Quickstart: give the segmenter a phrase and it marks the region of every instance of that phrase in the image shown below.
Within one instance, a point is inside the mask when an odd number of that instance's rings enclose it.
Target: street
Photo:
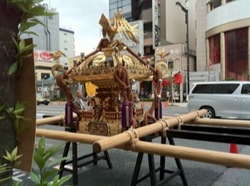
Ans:
[[[137,153],[132,152],[119,149],[110,149],[108,152],[113,166],[112,170],[108,168],[108,163],[104,160],[100,160],[96,166],[90,164],[78,169],[78,185],[97,186],[95,185],[116,186],[126,186],[131,185],[131,181],[133,176],[135,164],[137,157]],[[250,179],[250,173],[248,169],[230,168],[224,166],[186,160],[181,160],[187,180],[189,186],[236,186],[234,185],[245,186],[249,185]],[[174,139],[176,145],[220,151],[225,152],[229,152],[229,144],[200,141],[196,140]],[[163,116],[170,116],[179,115],[187,113],[186,104],[180,105],[175,104],[163,107]],[[64,110],[64,105],[51,105],[47,106],[39,105],[37,108],[37,114],[41,116],[43,114],[48,115],[50,112],[53,115],[61,114]],[[140,171],[139,177],[146,175],[149,171],[148,158],[146,154],[144,154]],[[90,153],[92,150],[92,145],[84,144],[78,144],[78,156]],[[177,167],[174,158],[166,157],[166,169],[171,170],[177,170]],[[174,186],[179,186],[183,185],[181,178],[177,176],[165,185]],[[56,145],[64,144],[64,141],[46,139],[47,148]],[[250,147],[243,145],[238,145],[239,154],[250,154]],[[43,128],[57,130],[64,130],[64,128],[53,125],[39,126],[39,128]],[[159,168],[160,161],[158,156],[154,156],[155,166]],[[149,178],[136,185],[150,185],[150,180]],[[160,136],[153,139],[153,143],[160,143]],[[24,180],[25,185],[32,185],[31,181],[28,179]],[[145,109],[147,109],[149,105],[145,104]],[[62,152],[57,156],[61,158]],[[72,179],[68,184],[72,185]],[[39,141],[37,137],[36,142]],[[157,173],[157,179],[159,177]]]

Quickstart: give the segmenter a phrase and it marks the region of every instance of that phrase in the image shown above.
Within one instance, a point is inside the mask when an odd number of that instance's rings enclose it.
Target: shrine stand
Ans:
[[[61,161],[59,169],[60,169],[59,174],[59,178],[61,178],[63,174],[64,171],[68,171],[68,172],[72,173],[73,179],[73,184],[76,185],[78,184],[78,168],[80,168],[82,167],[90,164],[93,163],[93,165],[97,165],[97,162],[100,160],[106,160],[106,161],[110,170],[111,168],[112,170],[113,166],[108,153],[109,152],[105,151],[103,153],[103,155],[98,155],[98,154],[94,152],[78,157],[77,142],[66,142],[63,153],[63,158],[67,158],[68,154],[70,150],[70,146],[72,143],[72,159],[70,160],[65,160]],[[72,132],[76,132],[75,128],[73,127],[67,127],[66,126],[65,131]],[[70,168],[68,168],[65,166],[70,164],[72,164],[72,169]],[[86,160],[88,161],[83,161]]]
[[[143,152],[139,152],[137,156],[137,158],[131,183],[131,186],[134,186],[141,182],[149,177],[150,177],[150,182],[151,186],[161,185],[165,184],[170,181],[177,176],[180,176],[183,184],[185,186],[189,185],[188,184],[182,165],[180,159],[176,158],[174,158],[177,166],[177,170],[170,170],[166,169],[165,164],[165,156],[160,156],[160,166],[157,168],[155,167],[154,156],[153,154],[147,154],[148,158],[148,163],[149,173],[144,176],[138,179],[141,166],[144,153]],[[169,137],[168,136],[167,138],[162,135],[161,136],[161,144],[166,144],[167,140],[166,139],[168,138],[169,142],[171,145],[175,145],[173,138]],[[142,139],[140,140],[144,141],[151,142],[157,136],[149,136]],[[157,182],[157,180],[156,175],[158,171],[159,173],[159,182]],[[170,175],[167,177],[165,177],[165,174]]]

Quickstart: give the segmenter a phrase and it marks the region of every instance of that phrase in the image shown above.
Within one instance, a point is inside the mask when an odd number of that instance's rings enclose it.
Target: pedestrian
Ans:
[[[75,106],[79,109],[77,110],[84,111],[85,109],[85,105],[82,98],[82,91],[81,90],[77,90],[76,95],[76,97],[74,101]]]

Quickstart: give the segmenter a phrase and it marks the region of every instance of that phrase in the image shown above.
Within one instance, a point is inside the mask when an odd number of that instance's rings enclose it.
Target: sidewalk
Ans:
[[[176,103],[169,103],[169,106],[176,106],[183,107],[187,107],[187,102],[180,102],[182,103],[178,102],[174,102]]]

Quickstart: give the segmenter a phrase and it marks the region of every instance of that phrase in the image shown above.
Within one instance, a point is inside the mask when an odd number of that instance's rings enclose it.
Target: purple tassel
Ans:
[[[73,125],[73,113],[72,102],[67,102],[65,106],[65,124],[66,126],[70,126]]]
[[[130,102],[124,101],[122,105],[122,128],[127,128],[131,126],[132,122],[132,103]]]
[[[162,118],[162,104],[161,99],[158,99],[158,106],[155,110],[155,118],[158,120]]]

